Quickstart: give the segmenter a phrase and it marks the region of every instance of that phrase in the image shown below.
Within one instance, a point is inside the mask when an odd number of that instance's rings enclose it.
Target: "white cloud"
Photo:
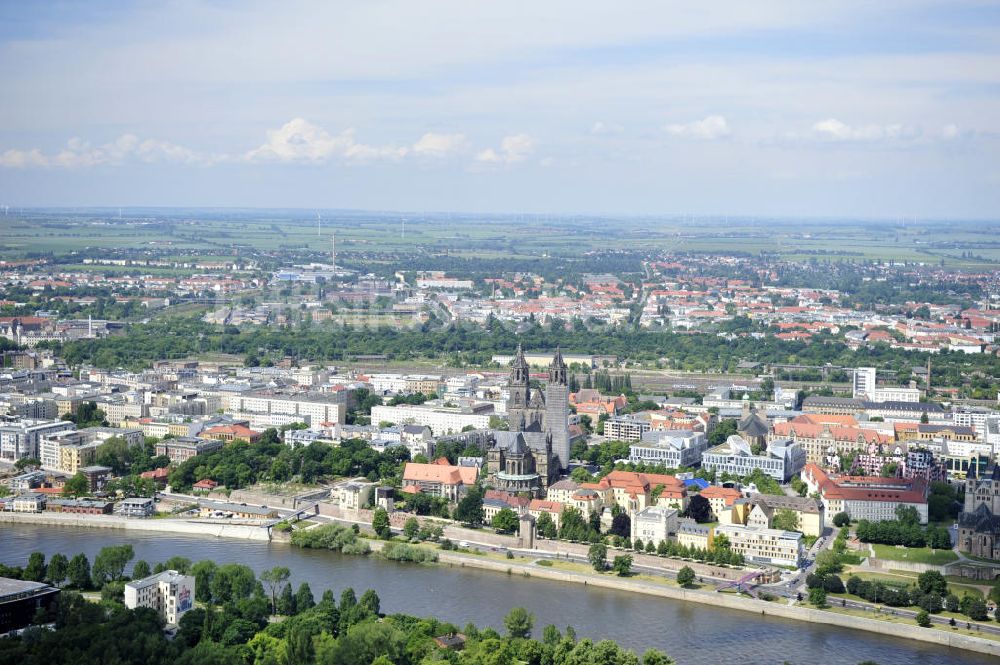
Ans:
[[[534,140],[526,134],[518,134],[505,137],[501,142],[499,149],[488,148],[481,151],[476,155],[476,161],[483,163],[511,164],[523,161],[534,152]]]
[[[882,125],[874,125],[852,126],[834,118],[829,118],[813,124],[812,129],[815,136],[823,140],[842,142],[869,142],[910,139],[919,136],[919,131],[914,128],[897,123]]]
[[[371,146],[355,141],[353,129],[347,129],[336,135],[332,135],[325,130],[301,118],[295,118],[277,129],[267,131],[268,139],[266,143],[246,153],[244,159],[251,162],[265,161],[321,163],[336,157],[352,160],[399,159],[405,156],[409,151],[407,147],[385,146]]]
[[[608,123],[601,121],[594,122],[589,131],[590,134],[595,135],[618,134],[623,132],[625,128],[621,125],[616,123]]]
[[[719,115],[709,115],[703,119],[681,124],[668,124],[665,128],[666,132],[674,136],[705,140],[712,140],[726,137],[730,135],[731,131],[726,119]]]
[[[197,165],[209,165],[228,159],[223,155],[211,155],[200,153],[170,142],[154,139],[141,139],[133,134],[124,134],[111,142],[97,146],[77,137],[68,140],[65,148],[54,154],[46,154],[36,148],[28,150],[10,149],[0,155],[0,167],[13,168],[57,168],[74,169],[108,165],[118,165],[131,161],[138,161],[146,163],[158,163],[162,162]]]
[[[954,139],[958,137],[960,133],[959,127],[955,123],[951,123],[944,126],[941,131],[941,135],[943,139],[949,140]]]
[[[411,149],[414,154],[422,156],[435,157],[446,157],[466,151],[468,147],[468,141],[462,133],[450,134],[426,133],[417,141],[413,145]]]

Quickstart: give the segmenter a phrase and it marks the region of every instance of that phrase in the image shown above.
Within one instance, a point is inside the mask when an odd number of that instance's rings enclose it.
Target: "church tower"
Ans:
[[[553,455],[558,458],[558,464],[560,472],[568,467],[570,452],[568,422],[568,415],[569,411],[568,398],[569,393],[568,384],[567,367],[562,357],[561,350],[557,348],[555,355],[549,367],[548,376],[548,382],[545,389],[545,415],[544,422],[545,430],[550,438]]]
[[[508,422],[510,431],[520,431],[529,423],[528,410],[531,399],[530,390],[530,381],[529,368],[520,345],[518,345],[516,353],[511,365],[511,369],[508,386],[509,394],[507,405]]]

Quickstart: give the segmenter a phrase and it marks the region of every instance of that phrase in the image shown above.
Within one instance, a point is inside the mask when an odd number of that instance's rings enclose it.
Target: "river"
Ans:
[[[750,613],[578,585],[454,567],[399,564],[372,557],[345,556],[327,551],[304,550],[278,543],[261,543],[202,537],[67,527],[0,524],[0,563],[24,566],[31,552],[87,554],[91,562],[102,546],[131,543],[138,558],[153,564],[173,556],[247,564],[258,573],[277,564],[290,568],[294,586],[307,581],[317,599],[327,587],[337,595],[349,585],[360,595],[366,588],[374,588],[381,598],[383,612],[437,617],[461,626],[469,622],[502,629],[502,618],[512,607],[523,606],[535,615],[535,633],[539,636],[544,625],[573,626],[579,637],[613,640],[640,653],[650,646],[665,651],[681,665],[714,665],[725,660],[742,665],[776,665],[786,661],[799,665],[854,665],[868,659],[883,665],[995,665],[996,659],[985,655],[842,628],[755,615]]]

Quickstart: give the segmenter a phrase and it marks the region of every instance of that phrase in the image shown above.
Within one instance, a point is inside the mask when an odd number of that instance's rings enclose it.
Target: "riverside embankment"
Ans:
[[[0,523],[35,524],[39,525],[115,529],[129,531],[143,531],[202,536],[208,536],[265,542],[269,540],[268,529],[253,525],[245,525],[203,520],[161,519],[138,519],[107,515],[89,515],[58,513],[16,513],[0,512]]]
[[[31,552],[86,554],[92,559],[104,545],[132,543],[137,559],[155,563],[173,556],[246,564],[259,573],[278,564],[292,570],[293,584],[308,583],[315,594],[330,588],[337,594],[348,585],[359,592],[370,587],[380,594],[384,611],[436,617],[463,627],[468,622],[503,630],[503,618],[511,607],[522,606],[534,614],[537,633],[544,625],[573,626],[580,638],[612,639],[640,653],[649,647],[664,650],[683,665],[716,665],[722,658],[747,665],[774,665],[786,661],[800,665],[852,665],[869,659],[883,665],[985,665],[995,663],[997,657],[819,622],[795,621],[778,616],[731,609],[716,603],[683,602],[665,594],[649,594],[618,586],[619,579],[606,575],[607,587],[566,577],[562,570],[532,571],[529,578],[504,561],[476,557],[478,565],[455,559],[446,551],[440,565],[411,565],[385,561],[379,557],[346,556],[327,551],[302,549],[276,542],[242,542],[234,539],[149,531],[78,528],[50,525],[0,523],[0,562],[23,566]],[[542,580],[545,572],[560,573]]]
[[[290,568],[297,583],[307,581],[313,589],[373,588],[381,595],[386,611],[436,616],[461,626],[469,621],[501,628],[503,615],[513,606],[524,606],[535,614],[538,628],[548,623],[574,626],[580,636],[613,639],[638,651],[651,647],[665,650],[686,665],[716,663],[721,649],[738,656],[738,662],[761,665],[784,662],[846,665],[872,659],[882,665],[934,664],[983,665],[997,661],[997,643],[943,631],[749,599],[731,595],[684,589],[659,583],[540,566],[522,559],[502,560],[491,557],[440,551],[438,565],[399,564],[376,557],[346,556],[320,550],[306,550],[275,542],[239,542],[231,537],[204,538],[211,533],[159,528],[155,531],[122,528],[114,531],[69,527],[53,521],[32,524],[0,520],[0,562],[22,566],[32,551],[88,554],[92,558],[101,547],[111,543],[132,542],[138,559],[156,562],[172,556],[245,563],[258,572],[279,564]],[[145,520],[171,526],[176,520]]]

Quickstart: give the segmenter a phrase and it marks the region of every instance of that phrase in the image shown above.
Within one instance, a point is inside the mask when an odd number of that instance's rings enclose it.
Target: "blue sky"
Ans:
[[[2,0],[0,15],[0,204],[29,206],[142,205],[300,207],[626,214],[742,214],[819,217],[997,218],[1000,214],[1000,4],[993,2],[811,2],[768,0],[756,2],[469,2],[465,1],[263,2],[212,1],[51,3]]]

